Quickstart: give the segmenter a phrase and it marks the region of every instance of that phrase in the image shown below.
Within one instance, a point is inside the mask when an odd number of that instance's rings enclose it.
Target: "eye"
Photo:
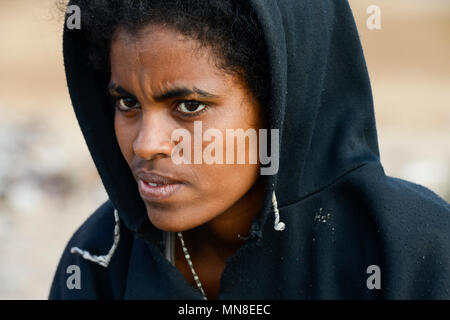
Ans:
[[[181,101],[177,106],[177,110],[184,114],[189,115],[194,115],[199,113],[203,111],[207,108],[207,105],[202,103],[198,101]]]
[[[127,111],[135,108],[139,106],[139,104],[136,99],[135,99],[131,97],[121,97],[116,99],[116,105],[120,111]]]

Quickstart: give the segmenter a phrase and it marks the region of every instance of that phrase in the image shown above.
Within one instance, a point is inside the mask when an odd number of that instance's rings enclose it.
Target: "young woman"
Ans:
[[[74,0],[69,3],[80,7],[81,29],[64,29],[64,56],[68,85],[77,118],[109,198],[74,234],[61,258],[50,293],[50,299],[301,299],[450,298],[450,207],[446,202],[424,187],[385,175],[380,163],[370,84],[357,32],[348,3],[344,0],[251,0],[116,0],[112,1]],[[249,136],[241,150],[239,140],[227,150],[230,137],[227,132],[256,133],[256,140]],[[77,265],[81,276],[78,285],[70,285],[67,267]],[[193,161],[197,154],[212,156],[216,161]],[[173,156],[178,153],[185,160],[177,164]],[[264,151],[269,151],[271,164],[264,160]],[[173,139],[176,132],[183,133],[181,139]],[[257,149],[257,161],[249,161]],[[237,161],[241,152],[246,163]],[[275,169],[262,174],[268,165]]]

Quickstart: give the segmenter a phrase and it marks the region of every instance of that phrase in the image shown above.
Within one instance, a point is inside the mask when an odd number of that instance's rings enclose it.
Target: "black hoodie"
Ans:
[[[361,46],[351,10],[346,0],[251,0],[263,29],[270,61],[271,95],[270,127],[280,129],[280,163],[278,173],[267,178],[263,208],[251,224],[250,237],[227,262],[221,278],[219,299],[450,299],[450,205],[425,187],[386,175],[380,162],[371,88]],[[49,299],[203,299],[200,291],[188,283],[183,276],[164,256],[163,233],[150,223],[135,181],[117,143],[105,89],[109,79],[102,78],[89,67],[80,30],[65,28],[63,46],[68,87],[78,121],[109,198],[75,233],[66,247],[56,271]],[[67,267],[77,265],[81,273],[80,289],[69,289]],[[283,231],[274,231],[274,209],[271,200],[273,190],[277,197],[280,216],[286,227]]]

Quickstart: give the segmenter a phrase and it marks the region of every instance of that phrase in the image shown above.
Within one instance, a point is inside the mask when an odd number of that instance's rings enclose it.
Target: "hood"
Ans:
[[[262,238],[264,225],[272,213],[272,191],[276,193],[279,208],[297,202],[321,190],[346,173],[368,162],[379,162],[379,155],[371,89],[362,49],[354,20],[348,2],[344,0],[251,0],[263,30],[269,59],[271,82],[269,125],[280,130],[280,165],[277,175],[268,176],[263,207],[260,213],[255,217],[250,230],[252,236]],[[160,234],[147,217],[145,205],[139,194],[137,185],[117,143],[113,122],[113,116],[108,107],[106,88],[109,81],[90,67],[84,49],[86,45],[81,30],[65,28],[63,36],[63,54],[68,88],[76,116],[88,147],[109,197],[126,227],[137,234]]]

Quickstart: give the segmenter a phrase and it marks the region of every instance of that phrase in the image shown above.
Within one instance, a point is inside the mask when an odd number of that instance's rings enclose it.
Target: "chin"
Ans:
[[[208,221],[203,221],[198,219],[198,214],[194,219],[187,213],[185,209],[171,209],[163,208],[156,206],[146,204],[147,208],[147,214],[150,221],[155,227],[163,231],[172,232],[181,232],[189,230],[201,225]]]

